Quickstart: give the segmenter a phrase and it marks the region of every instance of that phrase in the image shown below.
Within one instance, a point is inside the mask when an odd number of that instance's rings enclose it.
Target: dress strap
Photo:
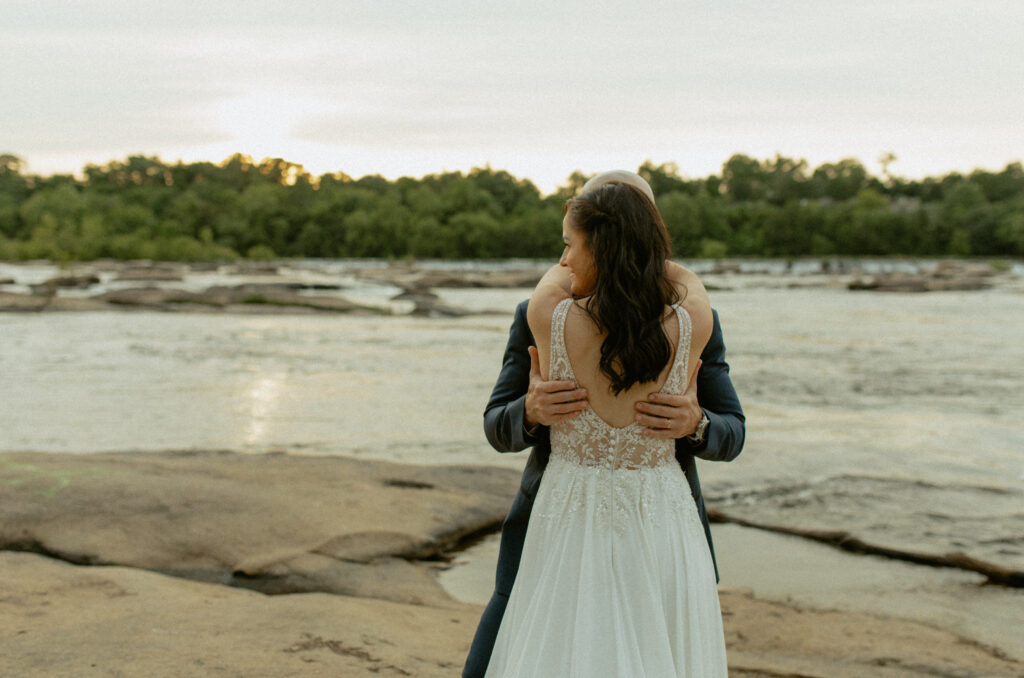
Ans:
[[[568,358],[565,342],[565,323],[569,309],[573,302],[573,298],[566,298],[556,305],[552,313],[550,361],[549,380],[575,380],[575,376]]]

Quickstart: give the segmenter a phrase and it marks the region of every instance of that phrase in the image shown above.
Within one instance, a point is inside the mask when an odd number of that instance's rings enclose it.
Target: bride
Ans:
[[[727,674],[724,639],[713,564],[697,510],[671,440],[649,437],[635,420],[635,405],[653,391],[681,394],[696,373],[700,354],[711,333],[713,318],[706,291],[695,274],[669,261],[669,235],[655,206],[639,189],[625,183],[606,183],[567,201],[563,223],[564,251],[559,264],[545,274],[530,299],[527,318],[538,348],[543,378],[574,381],[589,394],[589,405],[576,417],[551,425],[551,456],[532,511],[519,568],[488,667],[486,677],[658,677],[725,678]]]

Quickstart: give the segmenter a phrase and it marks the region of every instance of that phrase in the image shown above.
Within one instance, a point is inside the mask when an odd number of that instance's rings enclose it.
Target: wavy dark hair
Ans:
[[[610,379],[612,392],[616,395],[636,384],[655,381],[672,356],[672,346],[663,326],[665,307],[681,300],[667,276],[665,262],[671,255],[669,236],[661,216],[653,202],[637,188],[620,182],[611,182],[599,186],[567,201],[564,210],[570,226],[581,234],[595,261],[596,281],[588,303],[580,304],[605,336],[601,346],[600,371]]]

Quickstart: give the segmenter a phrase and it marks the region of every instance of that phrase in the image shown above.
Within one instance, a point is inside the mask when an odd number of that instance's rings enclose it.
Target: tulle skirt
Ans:
[[[674,461],[652,468],[620,469],[581,465],[552,455],[532,511],[517,577],[501,624],[486,675],[490,678],[551,678],[653,677],[727,678],[725,644],[714,569],[703,528],[683,472]]]

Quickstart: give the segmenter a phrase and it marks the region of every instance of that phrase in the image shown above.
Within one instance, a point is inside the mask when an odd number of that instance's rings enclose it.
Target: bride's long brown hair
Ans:
[[[595,261],[596,281],[588,301],[581,306],[605,336],[601,346],[599,368],[611,382],[612,392],[617,395],[636,384],[655,381],[672,356],[672,346],[663,326],[665,307],[680,300],[675,288],[667,277],[665,263],[671,254],[668,232],[654,203],[638,189],[627,184],[611,181],[567,201],[564,210],[570,226],[581,234]]]

